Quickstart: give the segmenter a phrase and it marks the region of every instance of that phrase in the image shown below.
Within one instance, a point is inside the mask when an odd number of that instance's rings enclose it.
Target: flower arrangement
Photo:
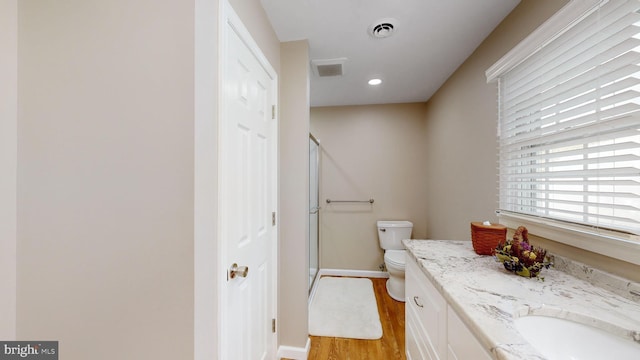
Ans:
[[[508,240],[499,243],[495,250],[495,256],[496,260],[502,262],[506,269],[524,277],[537,277],[542,268],[547,268],[551,265],[546,256],[546,250],[540,247],[530,245],[528,238],[528,231],[525,226],[520,226],[516,231],[512,240]]]

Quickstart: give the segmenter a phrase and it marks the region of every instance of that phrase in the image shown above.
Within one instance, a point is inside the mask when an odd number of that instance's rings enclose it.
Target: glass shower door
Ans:
[[[319,202],[319,143],[310,133],[309,144],[309,205],[309,232],[308,236],[309,242],[309,290],[311,290],[319,268],[319,209],[320,211]]]

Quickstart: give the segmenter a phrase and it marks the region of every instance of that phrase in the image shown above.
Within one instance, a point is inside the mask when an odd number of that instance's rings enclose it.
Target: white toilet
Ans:
[[[378,235],[381,248],[385,250],[384,259],[385,265],[390,276],[387,281],[386,286],[388,293],[394,300],[405,302],[405,248],[401,241],[404,239],[410,239],[413,225],[410,221],[377,221]]]

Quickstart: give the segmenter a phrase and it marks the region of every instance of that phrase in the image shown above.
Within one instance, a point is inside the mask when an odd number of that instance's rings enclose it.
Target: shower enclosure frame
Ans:
[[[308,238],[309,278],[309,291],[310,293],[320,268],[320,263],[319,248],[320,244],[319,229],[320,208],[319,201],[319,185],[320,175],[319,171],[320,165],[320,147],[319,142],[310,132],[309,137],[309,229]],[[312,151],[315,145],[315,155]]]

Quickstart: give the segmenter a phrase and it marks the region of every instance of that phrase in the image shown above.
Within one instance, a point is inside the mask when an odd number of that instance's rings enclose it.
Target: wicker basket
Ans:
[[[480,222],[471,222],[471,235],[473,248],[478,255],[492,255],[498,243],[506,239],[507,228],[505,226],[498,224],[484,225]]]

